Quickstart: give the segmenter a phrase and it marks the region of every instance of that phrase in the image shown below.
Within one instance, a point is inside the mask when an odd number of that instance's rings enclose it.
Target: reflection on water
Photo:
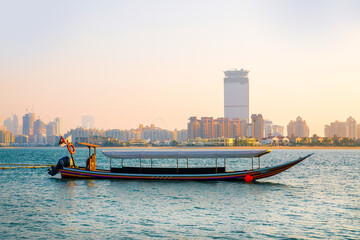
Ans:
[[[95,187],[96,185],[95,186],[96,182],[92,179],[87,179],[89,180],[86,180],[87,185],[91,188]]]
[[[223,182],[219,181],[203,182],[115,180],[67,179],[51,178],[44,169],[24,169],[0,170],[0,239],[41,238],[86,238],[90,239],[115,238],[141,239],[148,238],[182,239],[191,238],[215,238],[228,239],[251,238],[261,239],[266,238],[298,238],[302,239],[317,238],[358,239],[360,235],[359,229],[360,205],[359,184],[360,150],[314,150],[315,155],[291,169],[279,175],[250,184],[239,182]],[[57,162],[65,153],[59,149],[0,149],[0,162],[13,163],[28,163],[49,164]],[[270,154],[262,158],[264,165],[274,165],[295,159],[314,151],[302,150],[275,150]],[[99,168],[107,168],[110,161],[99,154],[97,164]],[[77,162],[80,166],[81,159],[86,159],[88,149],[77,149]],[[236,162],[228,161],[229,166],[241,168]],[[242,162],[248,167],[251,162]]]

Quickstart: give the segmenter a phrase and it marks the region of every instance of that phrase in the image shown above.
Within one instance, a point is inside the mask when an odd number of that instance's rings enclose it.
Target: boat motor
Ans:
[[[71,161],[70,157],[66,156],[67,157],[64,157],[60,159],[59,160],[56,166],[51,166],[49,169],[48,173],[52,176],[56,175],[59,171],[59,170],[64,168],[65,167],[69,167],[71,165]]]

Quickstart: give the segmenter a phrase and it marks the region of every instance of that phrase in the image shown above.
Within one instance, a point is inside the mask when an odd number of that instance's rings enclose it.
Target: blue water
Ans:
[[[264,167],[296,159],[311,152],[315,155],[285,172],[273,177],[250,184],[239,182],[195,182],[119,180],[73,180],[54,178],[47,174],[46,168],[34,169],[16,169],[0,170],[0,239],[60,239],[64,238],[77,239],[148,239],[152,238],[175,239],[242,239],[246,238],[265,239],[360,239],[360,150],[276,150],[261,159]],[[55,164],[58,159],[66,155],[66,149],[48,149],[0,149],[0,163]],[[78,165],[82,165],[88,153],[88,149],[77,149],[75,154]],[[98,168],[107,168],[109,162],[99,151],[97,162]],[[228,160],[227,165],[234,169],[239,167],[237,163]],[[251,161],[241,163],[248,169],[251,165]],[[190,164],[197,165],[196,160]]]

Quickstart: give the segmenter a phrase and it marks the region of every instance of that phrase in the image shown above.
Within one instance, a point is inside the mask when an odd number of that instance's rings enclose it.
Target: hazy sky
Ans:
[[[250,113],[261,113],[267,119],[284,126],[299,115],[308,122],[311,134],[323,135],[324,125],[335,120],[345,121],[351,115],[360,123],[360,1],[286,1],[227,1],[165,1],[32,1],[0,0],[0,121],[14,114],[23,115],[27,110],[35,112],[45,123],[62,115],[65,130],[81,125],[81,115],[95,115],[98,128],[135,128],[141,123],[147,125],[153,124],[170,129],[186,128],[189,116],[205,116],[222,117],[224,113],[223,104],[223,71],[232,68],[242,68],[250,70]]]

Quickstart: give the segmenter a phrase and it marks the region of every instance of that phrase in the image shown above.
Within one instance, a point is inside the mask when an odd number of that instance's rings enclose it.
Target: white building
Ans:
[[[236,70],[231,70],[225,71],[224,86],[224,117],[231,120],[235,118],[244,119],[249,120],[249,84],[248,73],[250,72],[243,69],[239,70],[235,69]]]
[[[263,121],[264,123],[264,132],[265,130],[264,137],[266,138],[270,136],[273,136],[273,122],[269,120],[265,120]]]
[[[277,125],[273,125],[272,127],[273,131],[272,129],[273,136],[284,136],[284,126]]]

